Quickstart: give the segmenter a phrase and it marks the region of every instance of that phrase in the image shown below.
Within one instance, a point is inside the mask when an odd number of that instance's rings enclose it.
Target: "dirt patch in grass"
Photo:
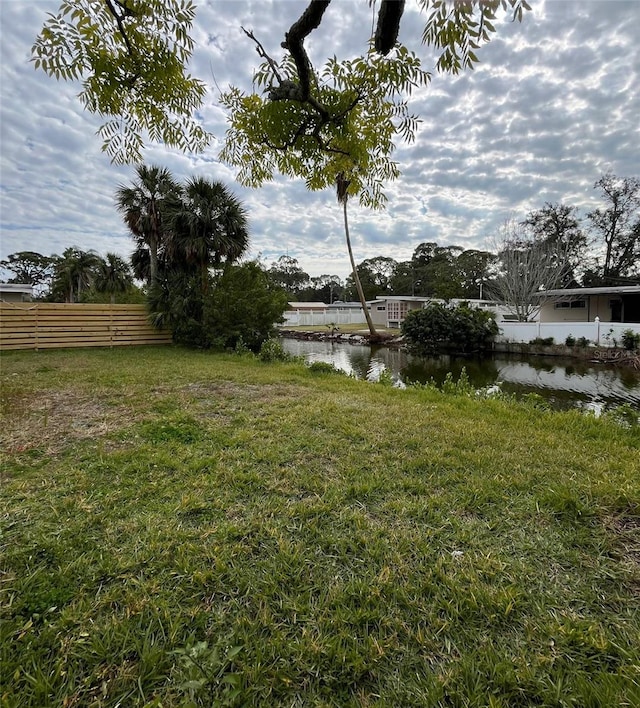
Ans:
[[[621,516],[617,517],[609,517],[605,522],[606,528],[615,536],[616,546],[624,559],[640,567],[640,517],[636,516]]]
[[[4,417],[0,439],[4,453],[11,455],[19,454],[36,449],[53,456],[72,441],[100,438],[129,425],[142,417],[148,417],[148,410],[137,412],[133,403],[124,398],[122,405],[100,396],[90,397],[71,390],[47,390],[35,396],[21,396],[19,406],[12,406]],[[195,407],[200,415],[210,417],[208,410],[221,400],[228,402],[233,401],[233,408],[239,408],[246,401],[275,404],[281,401],[289,401],[299,399],[304,389],[288,385],[254,385],[229,382],[192,383],[177,390],[183,410]],[[153,388],[147,397],[158,399],[171,396],[177,392],[174,386]],[[219,415],[227,415],[230,410],[219,411]]]
[[[92,439],[103,436],[131,421],[131,412],[123,405],[115,405],[98,397],[92,398],[68,391],[46,391],[30,398],[24,398],[19,409],[14,409],[4,418],[1,438],[4,450],[10,454],[18,454],[36,448],[48,454],[55,454],[71,440]]]

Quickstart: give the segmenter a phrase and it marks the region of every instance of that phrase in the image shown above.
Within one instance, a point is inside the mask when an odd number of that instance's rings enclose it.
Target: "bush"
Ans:
[[[411,349],[420,354],[431,354],[443,350],[452,350],[462,352],[480,351],[489,347],[498,331],[498,326],[490,313],[470,306],[464,303],[454,307],[440,303],[431,303],[425,309],[409,311],[402,325],[402,333]]]
[[[258,263],[251,262],[240,265],[228,265],[214,277],[209,278],[204,289],[200,277],[185,273],[173,273],[151,292],[149,299],[152,320],[156,326],[170,328],[175,342],[200,348],[233,349],[259,351],[262,343],[275,333],[275,324],[281,320],[287,303],[287,295],[273,284],[269,275]]]
[[[312,372],[318,374],[336,374],[346,376],[346,372],[338,368],[332,363],[320,361],[316,361],[308,365],[308,369]]]
[[[568,347],[574,347],[576,343],[576,340],[571,333],[566,337],[565,341],[565,345]]]
[[[627,350],[632,351],[636,349],[640,348],[640,333],[635,333],[632,329],[628,329],[623,331],[622,336],[622,346]]]
[[[265,362],[282,361],[291,361],[294,357],[286,352],[283,347],[281,342],[277,339],[269,338],[262,343],[259,354],[260,360]]]
[[[530,344],[536,346],[552,346],[554,343],[554,338],[552,337],[543,338],[537,337],[529,342]]]
[[[581,348],[585,348],[589,346],[590,342],[590,340],[584,337],[584,336],[577,339],[577,346]]]

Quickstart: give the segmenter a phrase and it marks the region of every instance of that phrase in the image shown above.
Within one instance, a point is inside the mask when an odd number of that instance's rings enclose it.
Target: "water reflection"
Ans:
[[[441,385],[449,371],[456,380],[464,367],[472,384],[479,389],[499,384],[502,390],[521,396],[528,393],[536,393],[544,397],[556,408],[580,407],[598,412],[609,406],[628,403],[640,409],[640,372],[630,368],[607,366],[586,361],[562,358],[499,356],[480,359],[443,355],[427,358],[414,357],[400,350],[366,346],[284,339],[283,346],[290,353],[304,356],[308,362],[319,361],[328,362],[358,378],[376,381],[383,370],[389,371],[397,383],[433,381]]]

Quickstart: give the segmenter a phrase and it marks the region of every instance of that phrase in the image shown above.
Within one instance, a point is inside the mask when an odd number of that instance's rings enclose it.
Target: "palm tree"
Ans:
[[[163,215],[167,202],[176,200],[180,193],[180,186],[174,179],[169,170],[156,166],[139,165],[136,169],[137,176],[132,186],[120,186],[116,193],[116,205],[129,229],[136,240],[138,249],[148,249],[149,257],[149,285],[155,284],[158,278],[158,254],[165,240],[166,232]]]
[[[365,298],[364,293],[357,269],[352,250],[348,222],[347,209],[349,180],[342,173],[337,176],[336,185],[338,202],[342,204],[346,241],[352,270],[352,274],[361,305],[363,310],[370,333],[370,341],[375,342],[379,337],[372,320]]]
[[[181,200],[173,202],[167,213],[172,236],[168,245],[168,259],[176,267],[199,274],[203,294],[207,289],[209,267],[218,267],[224,262],[230,263],[239,259],[247,250],[249,242],[247,216],[246,211],[240,202],[223,183],[196,177],[188,180],[183,189]]]
[[[65,250],[54,266],[54,277],[51,290],[64,297],[65,302],[73,303],[75,301],[79,301],[83,290],[90,288],[102,259],[94,250],[84,251],[75,247],[70,247]]]
[[[107,253],[105,259],[99,264],[95,280],[95,285],[98,292],[110,293],[111,304],[115,304],[115,297],[116,293],[126,292],[133,283],[130,265],[122,258],[114,253]]]

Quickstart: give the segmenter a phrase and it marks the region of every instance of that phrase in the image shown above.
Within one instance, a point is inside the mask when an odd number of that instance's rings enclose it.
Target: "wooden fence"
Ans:
[[[64,348],[71,347],[105,347],[162,344],[172,343],[170,332],[156,330],[148,321],[145,305],[111,305],[44,303],[18,303],[0,302],[0,350]]]

